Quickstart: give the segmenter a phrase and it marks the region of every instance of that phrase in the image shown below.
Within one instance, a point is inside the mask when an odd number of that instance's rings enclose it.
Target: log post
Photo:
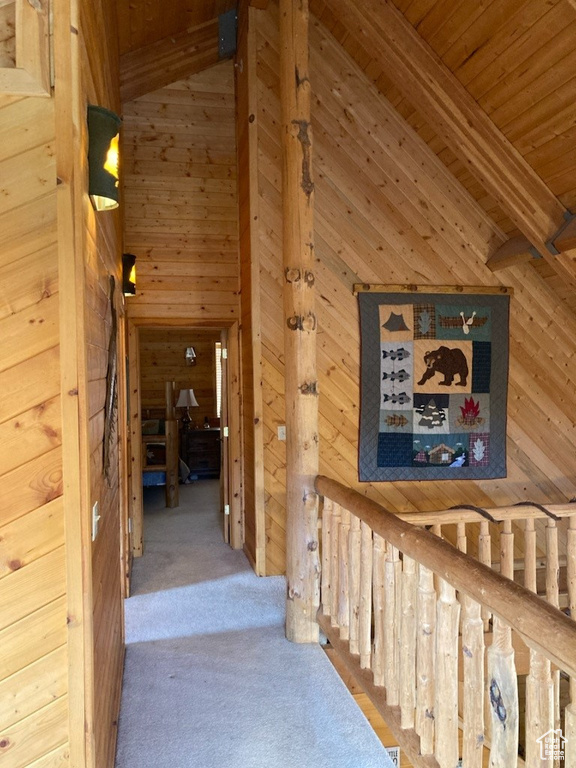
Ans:
[[[171,381],[165,381],[165,463],[166,467],[165,488],[166,508],[174,508],[179,506],[179,462],[178,439],[178,423],[175,418],[175,382]]]
[[[401,728],[406,729],[412,729],[415,724],[416,690],[416,605],[417,587],[416,562],[404,554],[402,566],[401,579],[400,623],[399,632],[400,645],[399,650],[400,667],[399,672],[399,702],[401,709]]]
[[[333,503],[332,508],[331,531],[330,556],[331,556],[330,596],[331,604],[330,613],[332,626],[338,626],[340,568],[339,564],[340,550],[341,510],[339,504]]]
[[[417,609],[418,620],[417,637],[417,705],[416,730],[420,736],[422,755],[433,755],[434,743],[435,666],[436,596],[433,571],[420,564]]]
[[[559,560],[558,529],[555,520],[548,518],[546,529],[546,598],[549,603],[559,609]],[[560,728],[560,669],[552,670],[552,676],[554,687],[554,729]]]
[[[283,237],[285,340],[285,386],[287,434],[286,497],[287,602],[286,607],[286,637],[295,642],[317,642],[319,636],[316,615],[319,602],[319,557],[317,536],[318,496],[313,485],[318,471],[318,388],[316,366],[316,328],[314,275],[313,226],[314,185],[312,181],[311,162],[310,92],[308,38],[309,15],[308,0],[280,0],[280,84],[282,111],[283,175],[282,180],[283,206]]]
[[[443,579],[439,579],[439,595],[437,603],[436,631],[435,686],[435,756],[441,768],[452,768],[458,764],[459,754],[458,727],[458,660],[460,605],[456,598],[456,590]]]
[[[386,690],[387,703],[393,706],[398,706],[400,702],[399,689],[399,640],[401,609],[400,600],[401,596],[400,587],[400,581],[402,565],[397,548],[387,542],[385,569],[384,596],[384,626],[385,630],[384,641],[384,678]]]

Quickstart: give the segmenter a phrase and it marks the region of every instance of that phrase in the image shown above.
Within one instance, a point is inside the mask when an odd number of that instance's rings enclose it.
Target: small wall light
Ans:
[[[88,123],[89,145],[88,159],[89,165],[89,194],[95,209],[99,211],[110,210],[118,207],[119,188],[119,132],[121,120],[116,114],[109,110],[98,106],[88,105]]]
[[[124,253],[122,257],[122,268],[123,290],[124,295],[135,295],[136,291],[136,256],[129,253]]]
[[[186,348],[185,359],[187,365],[191,366],[196,364],[196,354],[195,350],[193,346]]]

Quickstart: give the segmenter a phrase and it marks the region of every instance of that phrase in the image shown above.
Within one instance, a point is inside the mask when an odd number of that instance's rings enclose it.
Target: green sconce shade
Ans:
[[[122,258],[123,276],[123,291],[124,295],[135,295],[136,291],[136,256],[129,253],[124,253]]]
[[[118,207],[119,191],[119,134],[121,119],[113,112],[103,107],[88,105],[88,126],[89,148],[88,156],[89,168],[89,194],[95,209],[99,211],[108,210]]]

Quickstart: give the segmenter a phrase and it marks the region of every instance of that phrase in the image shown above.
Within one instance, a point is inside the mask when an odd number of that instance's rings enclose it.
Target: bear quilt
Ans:
[[[509,295],[478,293],[461,293],[413,292],[363,292],[360,288],[359,299],[361,334],[361,400],[359,458],[359,480],[364,481],[382,481],[497,478],[506,476],[506,404],[507,400]]]

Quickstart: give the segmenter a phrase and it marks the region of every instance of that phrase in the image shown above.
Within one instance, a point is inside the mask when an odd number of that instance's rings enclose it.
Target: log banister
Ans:
[[[383,538],[406,555],[433,571],[453,587],[484,606],[521,635],[530,647],[544,654],[556,665],[572,676],[576,676],[576,626],[572,620],[528,590],[454,548],[448,543],[426,530],[407,522],[361,494],[325,476],[317,476],[315,485],[316,490],[356,516],[371,528],[375,535]],[[528,518],[530,508],[523,507],[522,514]],[[558,515],[558,507],[567,505],[554,505],[554,512]],[[470,521],[478,521],[477,515]]]

